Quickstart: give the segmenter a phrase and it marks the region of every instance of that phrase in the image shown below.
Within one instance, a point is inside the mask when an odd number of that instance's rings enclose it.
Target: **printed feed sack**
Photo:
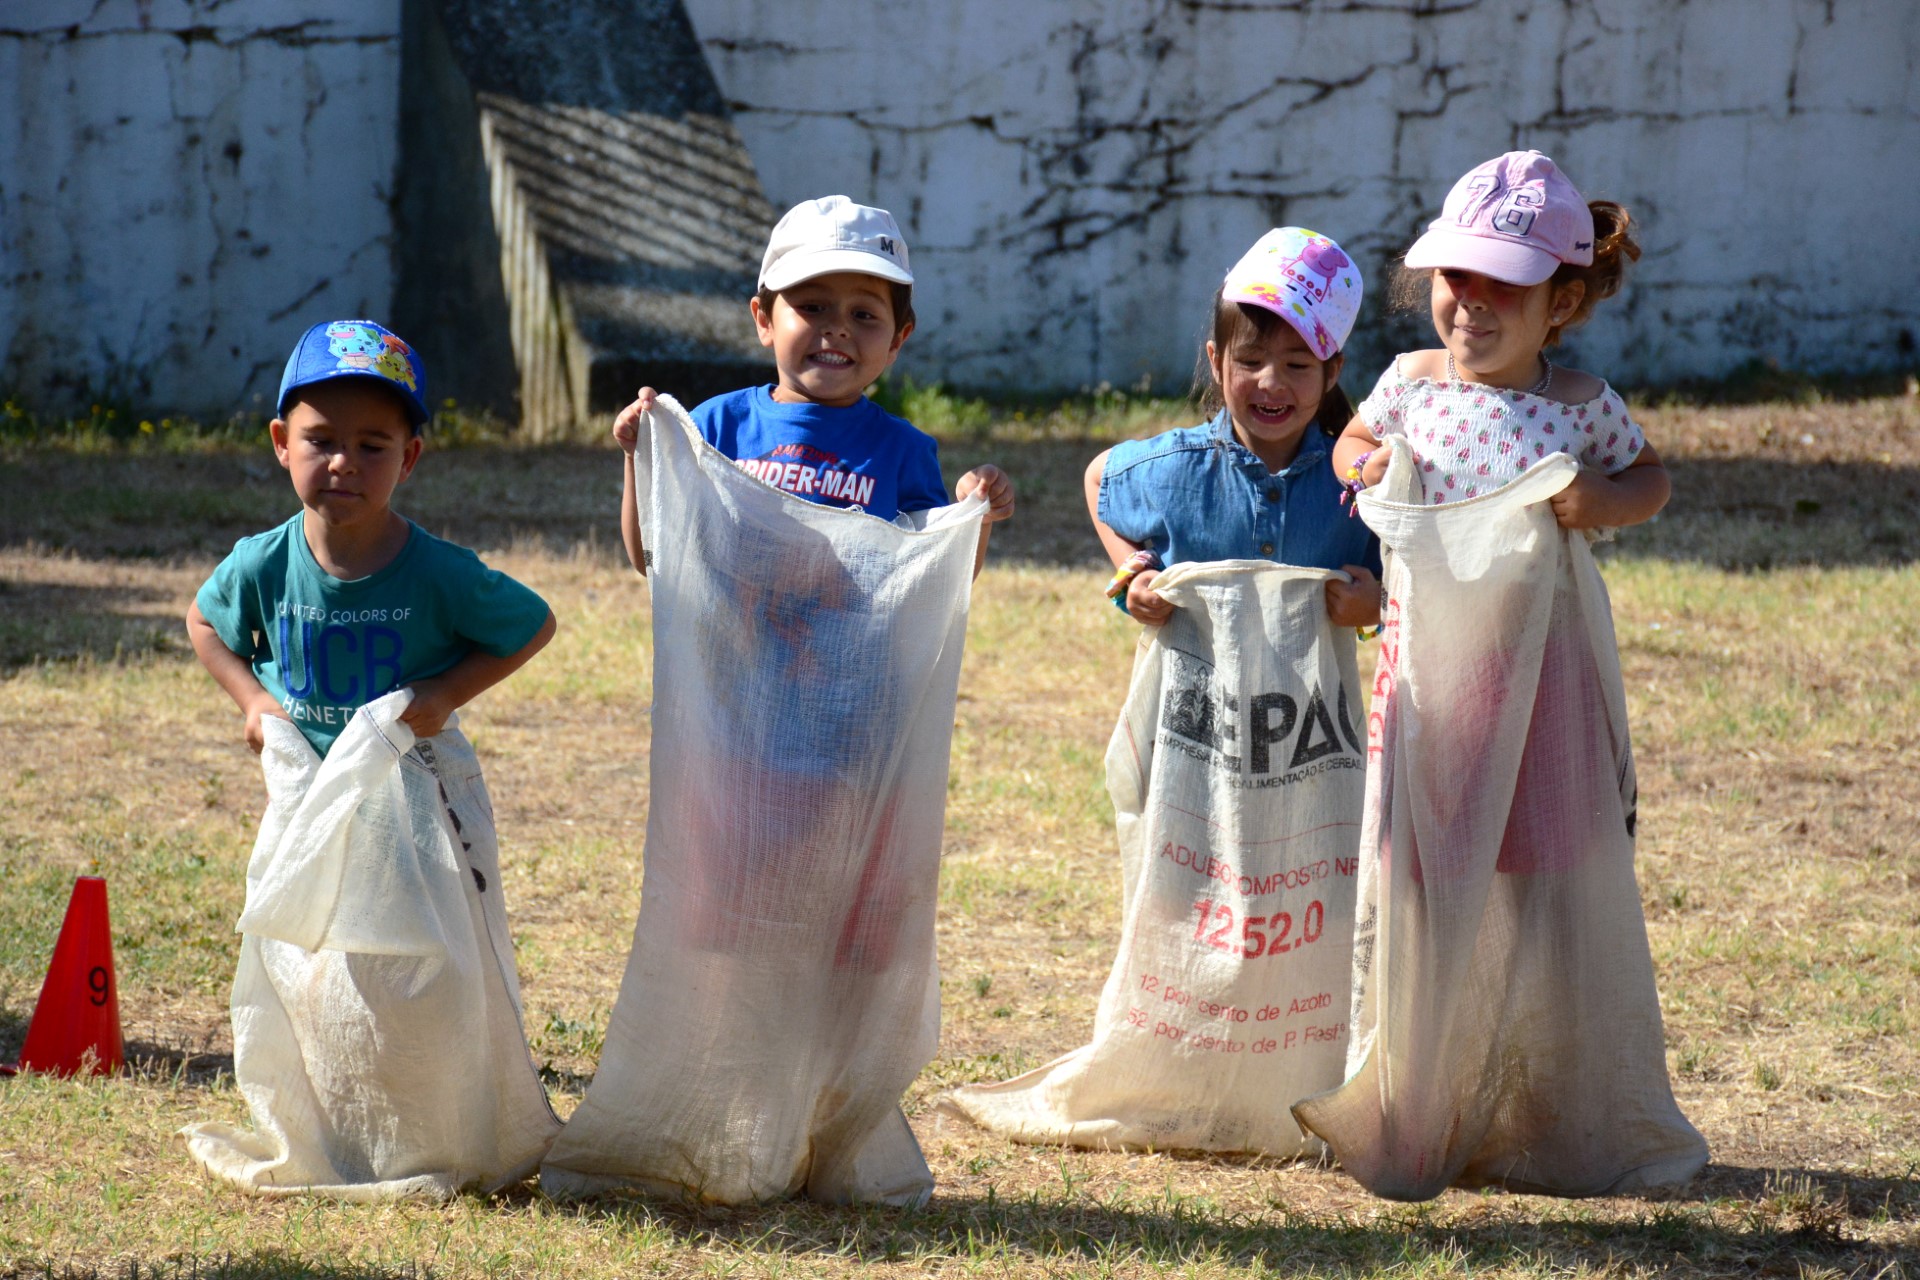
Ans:
[[[1339,1081],[1346,1049],[1357,840],[1364,771],[1354,643],[1327,622],[1323,585],[1336,574],[1251,560],[1174,566],[1157,577],[1154,588],[1177,606],[1168,622],[1151,632],[1107,753],[1108,786],[1116,812],[1124,890],[1119,949],[1101,998],[1090,1044],[1013,1080],[952,1090],[940,1106],[1018,1140],[1087,1146],[1256,1152],[1285,1157],[1319,1149],[1291,1119],[1290,1103]]]

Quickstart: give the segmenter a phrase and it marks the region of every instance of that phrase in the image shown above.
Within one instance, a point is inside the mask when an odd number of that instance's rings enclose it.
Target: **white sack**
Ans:
[[[252,1130],[207,1121],[181,1130],[195,1159],[224,1179],[262,1194],[312,1193],[353,1200],[449,1196],[463,1188],[494,1190],[530,1175],[558,1127],[524,1040],[513,953],[501,892],[491,808],[473,749],[452,722],[435,738],[419,742],[399,717],[413,696],[405,689],[360,708],[323,761],[291,721],[265,718],[262,760],[270,802],[249,864],[246,905],[237,927],[244,935],[232,996],[236,1080],[252,1111]]]
[[[1438,508],[1362,494],[1359,509],[1387,548],[1389,601],[1368,726],[1370,764],[1354,963],[1354,1035],[1345,1085],[1294,1107],[1303,1124],[1327,1140],[1344,1168],[1376,1195],[1428,1199],[1449,1185],[1487,1185],[1566,1196],[1613,1193],[1685,1181],[1705,1164],[1706,1144],[1675,1106],[1666,1071],[1660,1009],[1633,865],[1636,786],[1608,597],[1585,538],[1559,529],[1546,502],[1577,474],[1573,460],[1554,454],[1496,493]],[[1399,449],[1383,491],[1406,495],[1410,481]]]
[[[976,544],[985,503],[977,499],[919,516],[920,531],[780,493],[702,442],[680,406],[663,396],[633,457],[652,596],[655,694],[642,908],[596,1078],[542,1167],[542,1188],[561,1197],[629,1187],[734,1204],[804,1194],[822,1201],[916,1203],[929,1196],[932,1179],[898,1101],[937,1047],[938,995],[934,926],[950,743]]]
[[[1354,868],[1364,775],[1354,644],[1330,627],[1323,599],[1330,572],[1249,561],[1173,566],[1155,579],[1154,588],[1177,606],[1140,657],[1106,759],[1122,859],[1123,911],[1119,949],[1098,1009],[1091,1044],[1002,1084],[963,1087],[945,1096],[941,1106],[1021,1141],[1087,1146],[1258,1152],[1285,1158],[1320,1148],[1293,1122],[1289,1105],[1340,1080],[1346,1044],[1355,885]]]

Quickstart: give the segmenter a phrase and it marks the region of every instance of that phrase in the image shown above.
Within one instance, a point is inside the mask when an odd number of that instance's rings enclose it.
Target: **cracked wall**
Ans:
[[[1532,145],[1557,157],[1589,197],[1620,199],[1641,218],[1646,254],[1626,291],[1570,342],[1571,354],[1623,383],[1722,373],[1754,357],[1814,369],[1912,365],[1920,301],[1920,7],[1907,0],[1413,0],[1065,0],[1045,5],[993,0],[840,0],[827,23],[814,8],[764,0],[687,0],[687,9],[775,205],[838,191],[893,209],[912,248],[921,325],[902,357],[903,369],[971,385],[1177,384],[1191,372],[1208,296],[1232,260],[1267,227],[1292,221],[1333,234],[1368,270],[1370,302],[1351,350],[1362,391],[1391,351],[1432,338],[1414,319],[1381,315],[1385,267],[1435,214],[1450,182],[1479,159]]]
[[[0,129],[0,381],[48,408],[111,396],[214,416],[268,410],[288,349],[307,324],[334,316],[384,314],[394,287],[392,195],[398,143],[400,0],[318,5],[308,0],[8,0],[0,6],[0,100],[12,104]]]

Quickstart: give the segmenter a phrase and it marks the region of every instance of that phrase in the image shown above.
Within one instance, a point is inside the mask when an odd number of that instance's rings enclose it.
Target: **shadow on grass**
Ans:
[[[923,1210],[835,1209],[796,1203],[737,1210],[705,1209],[637,1200],[604,1199],[581,1202],[573,1211],[670,1237],[683,1247],[854,1259],[862,1263],[927,1264],[948,1259],[1084,1267],[1260,1264],[1284,1273],[1473,1270],[1511,1266],[1527,1273],[1631,1270],[1638,1274],[1804,1273],[1810,1266],[1870,1277],[1917,1260],[1859,1238],[1857,1228],[1912,1192],[1911,1182],[1801,1170],[1726,1170],[1672,1200],[1606,1201],[1613,1216],[1600,1217],[1580,1204],[1513,1198],[1511,1205],[1552,1204],[1536,1218],[1468,1211],[1468,1222],[1456,1206],[1374,1204],[1362,1212],[1302,1213],[1275,1199],[1264,1214],[1225,1213],[1203,1199],[1172,1194],[1102,1204],[1091,1199],[937,1197]],[[1745,1186],[1754,1199],[1731,1207],[1702,1199],[1701,1190],[1717,1186],[1711,1201]],[[1799,1198],[1781,1196],[1782,1186],[1800,1188]],[[1859,1212],[1834,1212],[1835,1204],[1857,1206]]]
[[[160,586],[86,585],[67,583],[25,583],[0,580],[0,672],[40,661],[61,661],[83,657],[109,661],[151,655],[185,656],[191,653],[174,593]]]
[[[412,1263],[390,1267],[327,1265],[275,1250],[264,1250],[245,1255],[202,1256],[184,1255],[156,1261],[125,1260],[121,1265],[102,1268],[53,1261],[0,1263],[0,1280],[294,1280],[429,1280],[439,1274],[426,1264]]]
[[[1785,563],[1902,564],[1920,560],[1920,530],[1905,515],[1920,504],[1920,466],[1902,462],[1741,455],[1670,458],[1675,499],[1656,523],[1631,530],[1618,545],[1624,554],[1694,559],[1732,569],[1761,569]],[[162,470],[140,454],[38,451],[22,454],[0,469],[0,552],[43,547],[91,558],[213,563],[239,538],[266,529],[298,511],[291,490],[272,461],[225,454],[168,458]],[[484,550],[520,545],[621,563],[617,531],[619,464],[614,451],[580,446],[525,448],[476,446],[429,454],[396,499],[396,507],[442,537]],[[993,559],[1089,569],[1104,564],[1085,509],[1083,471],[1110,440],[1058,437],[1035,440],[963,439],[942,445],[949,485],[969,466],[996,461],[1015,478],[1018,514],[993,533]],[[90,612],[104,623],[110,606],[129,603],[107,595]]]

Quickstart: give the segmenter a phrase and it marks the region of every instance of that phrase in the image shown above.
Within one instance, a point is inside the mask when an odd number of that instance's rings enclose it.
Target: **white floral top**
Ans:
[[[1623,399],[1603,381],[1599,395],[1581,404],[1566,404],[1526,392],[1463,382],[1406,377],[1395,359],[1357,411],[1377,437],[1402,436],[1411,447],[1432,505],[1476,497],[1504,486],[1550,452],[1568,453],[1583,465],[1613,475],[1629,466],[1645,446],[1642,432],[1629,418]]]

